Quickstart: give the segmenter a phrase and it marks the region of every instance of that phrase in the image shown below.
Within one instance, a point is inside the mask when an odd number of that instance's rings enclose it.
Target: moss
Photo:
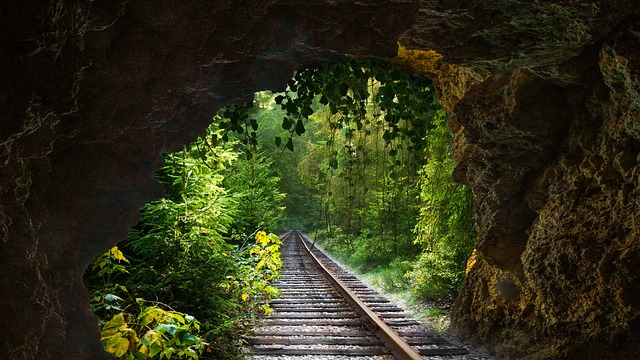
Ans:
[[[595,26],[592,22],[600,10],[596,4],[584,2],[583,3],[569,2],[527,1],[502,0],[491,2],[483,10],[492,14],[492,23],[488,26],[475,32],[473,36],[482,39],[492,46],[504,47],[514,49],[522,49],[522,51],[513,51],[511,60],[504,66],[508,68],[514,68],[528,62],[530,57],[535,54],[538,65],[557,63],[559,59],[566,58],[567,55],[577,55],[584,45],[593,41],[593,30]]]
[[[398,55],[393,61],[410,72],[426,76],[432,79],[438,91],[439,103],[451,114],[455,105],[463,98],[468,90],[472,87],[483,82],[488,76],[488,72],[482,69],[473,68],[450,64],[446,62],[444,56],[432,50],[409,49],[399,43],[398,50]]]
[[[443,72],[450,73],[454,66],[443,63],[444,57],[442,55],[433,50],[429,50],[409,49],[399,43],[398,50],[398,54],[395,61],[402,66],[408,68],[413,72],[419,74],[434,77]]]

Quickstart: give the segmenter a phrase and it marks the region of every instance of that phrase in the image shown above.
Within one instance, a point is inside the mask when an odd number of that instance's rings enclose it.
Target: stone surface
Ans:
[[[573,358],[596,359],[636,359],[640,353],[640,278],[640,244],[638,231],[640,174],[638,126],[640,122],[638,63],[639,55],[638,18],[632,18],[616,32],[554,69],[513,70],[492,75],[481,84],[471,88],[452,110],[460,127],[454,151],[460,162],[456,172],[457,179],[470,184],[476,196],[477,226],[480,234],[477,257],[454,308],[453,325],[458,332],[491,348],[501,357],[524,359]]]
[[[7,0],[0,11],[0,261],[3,265],[0,304],[6,322],[0,333],[0,357],[10,359],[109,359],[100,346],[96,320],[87,312],[88,297],[82,283],[81,274],[93,258],[125,237],[144,203],[161,195],[162,190],[150,175],[162,164],[161,151],[177,150],[207,125],[219,107],[248,100],[256,90],[282,89],[296,67],[322,60],[341,60],[344,54],[394,58],[398,39],[405,48],[394,61],[433,78],[456,137],[453,152],[459,164],[454,177],[474,187],[479,238],[476,255],[452,314],[455,331],[507,358],[637,358],[640,333],[639,155],[640,151],[639,4],[637,0],[570,1],[446,0],[335,1],[305,0],[151,1]]]

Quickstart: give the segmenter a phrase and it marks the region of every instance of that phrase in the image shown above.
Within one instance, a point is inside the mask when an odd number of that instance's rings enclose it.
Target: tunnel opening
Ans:
[[[180,152],[164,154],[166,165],[154,175],[165,186],[165,198],[144,205],[140,222],[130,231],[127,239],[97,258],[85,273],[85,283],[91,291],[91,311],[99,317],[104,349],[119,357],[194,353],[207,359],[239,356],[241,340],[255,316],[270,313],[269,300],[278,296],[278,289],[270,284],[280,276],[280,240],[273,234],[292,229],[306,230],[335,256],[364,273],[372,274],[373,282],[385,290],[410,295],[415,302],[430,301],[433,315],[447,312],[461,286],[467,263],[477,236],[473,228],[473,198],[469,189],[454,183],[452,175],[455,164],[450,152],[453,137],[447,126],[447,115],[438,103],[432,83],[427,77],[412,75],[388,61],[355,59],[341,63],[323,63],[298,70],[283,93],[257,92],[251,102],[226,107],[218,112],[210,126]]]

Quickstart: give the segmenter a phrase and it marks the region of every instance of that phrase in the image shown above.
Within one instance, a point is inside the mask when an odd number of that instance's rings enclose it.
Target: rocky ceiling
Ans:
[[[0,10],[0,197],[0,308],[5,319],[0,334],[0,357],[8,359],[105,359],[95,319],[87,310],[88,296],[82,284],[82,272],[94,257],[125,237],[144,203],[161,195],[162,189],[150,175],[162,164],[161,152],[177,150],[208,124],[219,107],[248,100],[256,90],[280,90],[297,67],[322,60],[339,61],[347,55],[388,58],[434,79],[440,99],[451,117],[450,127],[456,136],[453,152],[459,163],[454,177],[474,188],[479,239],[465,284],[453,310],[453,327],[458,334],[493,351],[501,358],[563,358],[606,359],[640,358],[640,93],[640,2],[636,0],[423,0],[356,1],[336,0],[239,0],[217,1],[175,0],[117,1],[95,0],[5,0]]]

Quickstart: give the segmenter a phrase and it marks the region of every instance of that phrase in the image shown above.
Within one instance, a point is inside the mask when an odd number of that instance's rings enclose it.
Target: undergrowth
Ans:
[[[333,258],[352,272],[356,274],[369,285],[377,291],[401,306],[416,318],[432,326],[435,332],[442,333],[448,329],[450,324],[450,308],[453,302],[453,297],[442,298],[437,301],[427,300],[418,296],[412,287],[412,283],[408,275],[412,268],[412,262],[408,260],[402,260],[396,259],[387,264],[378,265],[371,269],[359,262],[352,260],[351,253],[339,250],[330,245],[336,239],[329,239],[321,235],[320,246],[327,245],[322,248]]]

